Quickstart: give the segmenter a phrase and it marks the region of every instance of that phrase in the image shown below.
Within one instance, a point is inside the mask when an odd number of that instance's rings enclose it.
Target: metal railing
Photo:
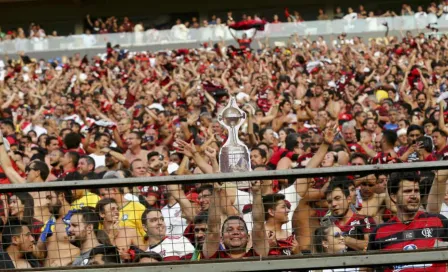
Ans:
[[[7,40],[0,43],[0,54],[14,54],[19,51],[32,52],[39,52],[80,50],[100,48],[104,49],[108,42],[128,48],[145,46],[147,50],[152,47],[156,46],[164,48],[178,48],[188,46],[197,46],[202,42],[226,40],[233,40],[228,27],[221,25],[197,29],[190,29],[180,26],[175,26],[169,30],[159,30],[151,29],[144,32],[86,35],[74,35],[63,37],[55,37]],[[322,21],[310,21],[294,23],[267,24],[265,30],[257,33],[257,38],[269,37],[273,39],[286,38],[296,33],[301,36],[309,35],[313,36],[320,35],[324,36],[337,35],[344,33],[377,36],[378,32],[384,33],[385,29],[384,23],[388,24],[390,31],[424,31],[429,24],[436,23],[439,30],[448,29],[448,15],[444,15],[438,18],[434,15],[430,14],[425,16],[374,17],[363,19],[346,19]]]
[[[429,163],[425,162],[398,164],[390,164],[359,166],[351,166],[311,169],[299,169],[275,171],[259,171],[239,173],[208,174],[200,175],[155,177],[145,178],[130,178],[125,180],[113,179],[104,180],[72,181],[40,183],[14,184],[0,186],[0,193],[28,192],[33,191],[48,191],[66,189],[84,189],[174,184],[195,183],[230,182],[256,180],[341,176],[371,174],[384,174],[401,171],[428,171],[448,169],[448,162],[443,161]],[[150,265],[152,271],[256,271],[285,271],[293,269],[308,270],[353,267],[376,267],[386,265],[437,263],[448,261],[448,250],[439,248],[432,250],[418,250],[411,252],[366,252],[329,255],[314,255],[304,256],[298,255],[236,260],[202,260],[198,262],[163,262]],[[123,265],[113,265],[104,267],[99,266],[82,268],[76,267],[39,268],[38,271],[53,270],[98,271],[122,271]],[[147,271],[149,264],[124,264],[126,268],[135,271]],[[36,270],[26,268],[24,271]]]

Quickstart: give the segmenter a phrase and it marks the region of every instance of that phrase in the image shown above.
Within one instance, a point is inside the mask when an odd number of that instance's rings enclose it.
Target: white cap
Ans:
[[[158,109],[159,111],[163,111],[165,110],[163,106],[161,104],[157,103],[154,103],[149,106],[147,107],[150,109]]]
[[[400,136],[408,134],[407,133],[407,129],[401,128],[403,129],[399,129],[397,132],[397,136]]]
[[[179,169],[179,165],[176,163],[169,163],[168,165],[168,169],[167,169],[169,174],[171,174]]]

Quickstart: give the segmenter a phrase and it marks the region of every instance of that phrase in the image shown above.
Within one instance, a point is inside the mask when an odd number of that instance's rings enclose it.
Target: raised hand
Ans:
[[[255,181],[251,181],[251,188],[253,193],[260,192],[261,190],[261,186],[263,182],[264,181],[257,180]]]
[[[334,128],[327,128],[324,133],[324,143],[328,144],[329,145],[333,144],[334,139],[335,137],[336,131],[336,127],[332,127]]]
[[[216,159],[216,155],[217,153],[216,149],[213,148],[208,146],[205,150],[205,152],[206,156],[207,156],[211,159]]]

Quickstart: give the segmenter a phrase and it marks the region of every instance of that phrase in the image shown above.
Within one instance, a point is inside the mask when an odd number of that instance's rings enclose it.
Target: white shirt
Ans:
[[[172,257],[177,258],[181,258],[185,256],[194,252],[194,246],[190,242],[190,241],[183,236],[168,236],[160,243],[152,247],[148,247],[147,252],[151,251],[160,254],[164,259]]]
[[[92,153],[92,154],[88,155],[95,161],[95,168],[102,167],[100,166],[105,166],[105,155],[97,155]]]
[[[186,219],[182,218],[182,214],[181,209],[179,203],[177,203],[171,207],[168,206],[170,205],[165,205],[161,210],[162,215],[163,215],[167,230],[167,235],[170,236],[182,236],[185,230],[188,225]]]
[[[448,218],[448,205],[444,202],[443,201],[441,208],[440,214]]]

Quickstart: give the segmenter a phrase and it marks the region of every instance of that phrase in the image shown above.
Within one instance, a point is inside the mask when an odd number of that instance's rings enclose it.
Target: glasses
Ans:
[[[340,232],[335,232],[333,235],[334,238],[346,237],[348,235],[346,233]]]
[[[322,142],[315,143],[311,142],[310,145],[314,146],[318,146],[322,144]]]
[[[38,169],[33,168],[29,166],[28,165],[25,169],[25,173],[32,171],[30,170],[37,171]]]
[[[409,134],[409,137],[413,138],[417,138],[421,136],[420,134]]]

